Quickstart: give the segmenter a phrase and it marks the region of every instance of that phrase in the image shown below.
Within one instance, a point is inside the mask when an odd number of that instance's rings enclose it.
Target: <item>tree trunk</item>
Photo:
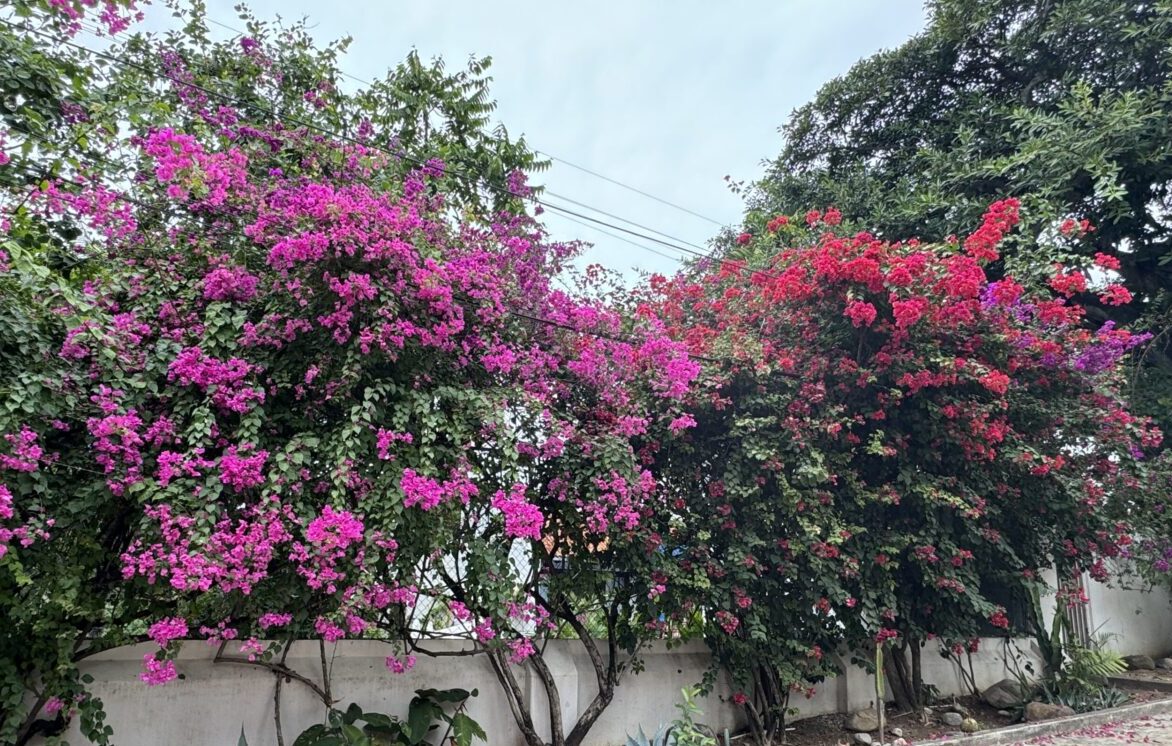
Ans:
[[[613,697],[613,686],[609,686],[605,691],[600,691],[585,711],[579,717],[570,733],[565,739],[565,746],[580,746],[590,729],[611,701]]]
[[[890,664],[891,656],[883,655],[881,643],[876,643],[876,657],[883,656],[883,666],[875,665],[875,691],[876,699],[875,706],[878,723],[878,744],[884,744],[886,725],[885,718],[885,695],[883,685],[884,671]]]
[[[561,712],[561,704],[560,695],[551,671],[540,653],[535,653],[528,659],[531,665],[541,680],[547,696],[552,746],[565,746],[563,737],[564,731]]]
[[[501,652],[495,650],[487,652],[488,658],[504,692],[515,721],[525,740],[527,746],[546,746],[545,742],[536,731],[519,685],[508,666],[509,662]]]
[[[902,658],[903,652],[890,646],[883,658],[883,670],[896,705],[901,710],[907,712],[913,711],[914,705],[909,688],[908,683],[897,666],[896,657]]]
[[[911,665],[912,687],[915,703],[917,708],[921,708],[927,704],[924,700],[924,689],[922,671],[922,644],[920,640],[916,639],[911,639]]]

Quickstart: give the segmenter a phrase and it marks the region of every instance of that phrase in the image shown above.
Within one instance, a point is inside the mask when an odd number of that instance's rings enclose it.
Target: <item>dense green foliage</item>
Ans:
[[[487,735],[478,723],[464,712],[467,701],[479,693],[475,690],[452,689],[442,690],[416,690],[416,696],[411,700],[405,717],[365,711],[356,704],[352,704],[344,711],[330,708],[326,723],[312,726],[300,734],[293,742],[293,746],[334,746],[341,743],[350,746],[422,746],[440,730],[440,744],[450,743],[454,746],[471,746],[474,740],[487,741]]]

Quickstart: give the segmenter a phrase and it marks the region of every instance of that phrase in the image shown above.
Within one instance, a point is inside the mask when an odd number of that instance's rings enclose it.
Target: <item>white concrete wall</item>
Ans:
[[[274,718],[275,675],[260,667],[212,662],[217,649],[198,640],[184,643],[176,663],[182,679],[152,688],[138,680],[143,656],[158,649],[151,643],[124,647],[98,654],[84,661],[81,669],[95,678],[91,691],[103,701],[117,746],[235,746],[242,726],[251,746],[276,745]],[[404,714],[416,688],[479,688],[479,695],[470,701],[467,712],[485,728],[492,746],[511,746],[523,743],[493,671],[484,656],[419,658],[414,670],[397,676],[386,669],[384,659],[394,651],[387,644],[371,641],[344,641],[326,646],[332,694],[342,708],[355,701],[366,711]],[[703,644],[691,644],[670,650],[658,645],[645,655],[643,673],[627,673],[611,704],[590,732],[589,744],[620,744],[641,725],[648,732],[675,717],[681,689],[699,682],[709,661]],[[551,641],[545,656],[558,682],[566,731],[598,692],[593,669],[578,641]],[[282,685],[281,714],[286,744],[305,728],[324,719],[325,708],[309,687],[295,680]],[[536,726],[548,734],[549,714],[543,687],[524,665],[513,668],[529,701]],[[319,643],[308,641],[295,643],[285,664],[320,685],[322,681]],[[729,691],[723,689],[701,703],[707,722],[736,728],[737,709],[728,699]],[[66,735],[72,744],[86,743],[74,721]],[[457,644],[433,643],[430,649],[457,650]]]
[[[164,743],[191,746],[234,745],[242,726],[251,746],[271,746],[276,743],[274,720],[274,675],[259,667],[213,662],[215,648],[197,640],[184,644],[176,664],[183,678],[159,687],[149,687],[138,680],[143,655],[157,649],[151,643],[114,649],[85,660],[81,668],[95,678],[92,689],[103,701],[118,746],[157,746]],[[387,644],[370,641],[346,641],[326,646],[332,694],[342,707],[353,701],[369,711],[403,714],[416,688],[479,688],[467,710],[488,732],[492,746],[522,744],[506,700],[487,661],[482,656],[420,658],[414,670],[401,676],[388,672],[383,661],[392,650]],[[681,688],[698,683],[709,663],[705,646],[694,643],[672,649],[657,645],[644,654],[645,669],[639,674],[627,673],[611,704],[589,733],[588,744],[620,744],[641,725],[648,733],[676,717]],[[579,643],[568,641],[552,641],[546,651],[546,659],[559,684],[564,722],[571,723],[597,693],[594,672]],[[860,668],[851,666],[845,674],[822,683],[811,699],[796,697],[791,703],[803,717],[866,707],[874,700],[874,680]],[[301,682],[291,681],[282,685],[281,713],[286,743],[306,727],[322,720],[325,710],[313,692]],[[715,729],[736,732],[742,727],[739,709],[732,704],[726,676],[714,693],[701,702],[705,722]],[[923,656],[925,680],[946,693],[962,692],[955,665],[937,656],[931,644]],[[984,650],[974,657],[978,686],[986,686],[1006,676],[999,640],[986,640]],[[300,641],[291,651],[286,664],[320,685],[322,681],[318,643]],[[522,665],[514,669],[530,702],[535,724],[548,733],[548,707],[542,685]],[[68,735],[71,744],[85,743],[74,724]],[[457,644],[434,644],[436,650],[458,650]]]
[[[212,662],[216,649],[201,641],[185,643],[176,665],[184,678],[160,687],[148,687],[138,680],[143,655],[156,649],[152,643],[115,649],[86,659],[80,667],[95,678],[91,690],[103,700],[118,746],[233,746],[243,726],[251,746],[273,746],[276,742],[274,723],[274,676],[266,669]],[[420,657],[414,670],[401,676],[388,673],[383,659],[394,650],[382,642],[346,641],[326,647],[333,695],[342,705],[354,701],[370,712],[404,713],[415,689],[461,687],[481,692],[469,705],[469,714],[483,724],[492,746],[520,746],[522,742],[492,669],[483,657]],[[644,654],[645,671],[626,675],[611,704],[586,738],[588,746],[620,744],[641,725],[647,732],[674,718],[681,688],[699,682],[709,662],[705,646],[695,643],[671,649],[656,645]],[[1092,623],[1120,636],[1113,642],[1121,652],[1160,655],[1172,649],[1172,612],[1167,591],[1148,594],[1091,584]],[[572,723],[597,692],[593,670],[578,641],[551,641],[545,654],[560,688],[563,722]],[[874,682],[862,669],[850,665],[846,673],[819,685],[813,698],[792,700],[801,717],[860,709],[874,702]],[[300,681],[283,684],[281,709],[286,742],[325,715],[320,700]],[[924,680],[946,695],[966,693],[956,664],[939,656],[935,643],[928,643],[922,656]],[[1001,639],[985,639],[972,662],[979,689],[1012,675]],[[701,703],[705,722],[717,730],[740,730],[739,709],[730,704],[727,677],[722,677],[718,690]],[[514,669],[529,702],[538,729],[548,733],[549,716],[543,688],[524,665]],[[296,643],[287,660],[289,667],[320,683],[322,676],[317,642]],[[1019,654],[1032,655],[1033,642],[1023,639],[1016,644]],[[67,736],[72,744],[86,743],[74,724]],[[457,644],[436,644],[435,650],[456,650]]]
[[[1094,635],[1108,635],[1108,646],[1122,654],[1144,654],[1154,657],[1161,657],[1172,653],[1172,595],[1165,587],[1157,587],[1146,590],[1122,586],[1142,584],[1139,580],[1122,581],[1113,579],[1109,585],[1084,577],[1084,586],[1089,602],[1086,607],[1089,631]],[[1053,624],[1054,600],[1053,596],[1043,599],[1043,617],[1048,626]],[[1056,573],[1050,571],[1043,575],[1043,580],[1052,586],[1056,583]]]
[[[873,705],[875,701],[874,678],[860,667],[850,665],[846,672],[817,686],[815,695],[809,699],[795,697],[790,704],[799,710],[799,718],[836,712],[850,712]],[[924,647],[921,659],[924,682],[935,686],[944,695],[968,693],[958,666],[950,660],[940,656],[938,643],[930,642]],[[972,656],[973,675],[978,688],[983,689],[1001,680],[1012,676],[1012,668],[1006,663],[1004,641],[999,638],[983,638],[978,652]],[[1029,640],[1017,640],[1017,654],[1038,661]],[[889,686],[885,691],[890,695]]]
[[[1093,582],[1087,588],[1089,604],[1091,630],[1109,636],[1108,646],[1123,654],[1144,654],[1156,657],[1161,657],[1172,653],[1172,597],[1164,588],[1157,588],[1151,592],[1115,587]]]

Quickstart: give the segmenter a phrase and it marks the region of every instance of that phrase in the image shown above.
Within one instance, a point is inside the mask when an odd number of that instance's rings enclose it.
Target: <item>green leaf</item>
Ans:
[[[351,724],[363,717],[363,713],[361,707],[355,703],[351,703],[342,717],[343,724]]]
[[[367,713],[362,716],[367,723],[381,727],[386,728],[397,726],[400,722],[397,718],[381,713]]]
[[[327,734],[329,730],[324,724],[317,724],[303,731],[295,740],[292,746],[320,746],[319,739]]]
[[[453,733],[457,746],[470,746],[474,737],[487,742],[487,737],[485,732],[479,724],[469,716],[463,712],[458,712],[453,717],[451,722]]]
[[[348,723],[342,724],[342,731],[345,738],[345,743],[357,746],[367,746],[371,743],[369,738],[360,728]]]
[[[418,744],[423,742],[435,721],[441,718],[444,714],[442,708],[433,702],[416,698],[412,702],[408,712],[407,733],[409,743]]]
[[[476,694],[467,690],[459,688],[453,688],[444,690],[428,689],[420,689],[415,692],[417,696],[425,699],[429,699],[437,702],[454,703],[460,703],[472,696],[476,696]]]

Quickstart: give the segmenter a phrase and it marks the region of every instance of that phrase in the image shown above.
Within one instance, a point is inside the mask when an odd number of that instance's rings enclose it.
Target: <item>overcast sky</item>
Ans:
[[[360,78],[372,78],[402,59],[414,46],[424,58],[441,55],[453,66],[462,65],[471,54],[492,56],[497,115],[513,135],[524,134],[530,146],[683,206],[725,225],[738,221],[742,200],[729,192],[723,177],[751,181],[762,174],[761,160],[775,156],[782,147],[778,127],[825,82],[845,72],[856,60],[901,43],[925,24],[922,0],[780,0],[749,2],[638,0],[597,3],[435,0],[252,0],[249,4],[260,18],[308,18],[319,41],[350,35],[354,42],[341,68]],[[540,179],[550,190],[704,247],[719,227],[556,162]],[[547,213],[550,232],[559,239],[580,238],[596,243],[588,258],[615,269],[670,272],[677,263]],[[209,18],[238,26],[233,0],[208,0]]]

